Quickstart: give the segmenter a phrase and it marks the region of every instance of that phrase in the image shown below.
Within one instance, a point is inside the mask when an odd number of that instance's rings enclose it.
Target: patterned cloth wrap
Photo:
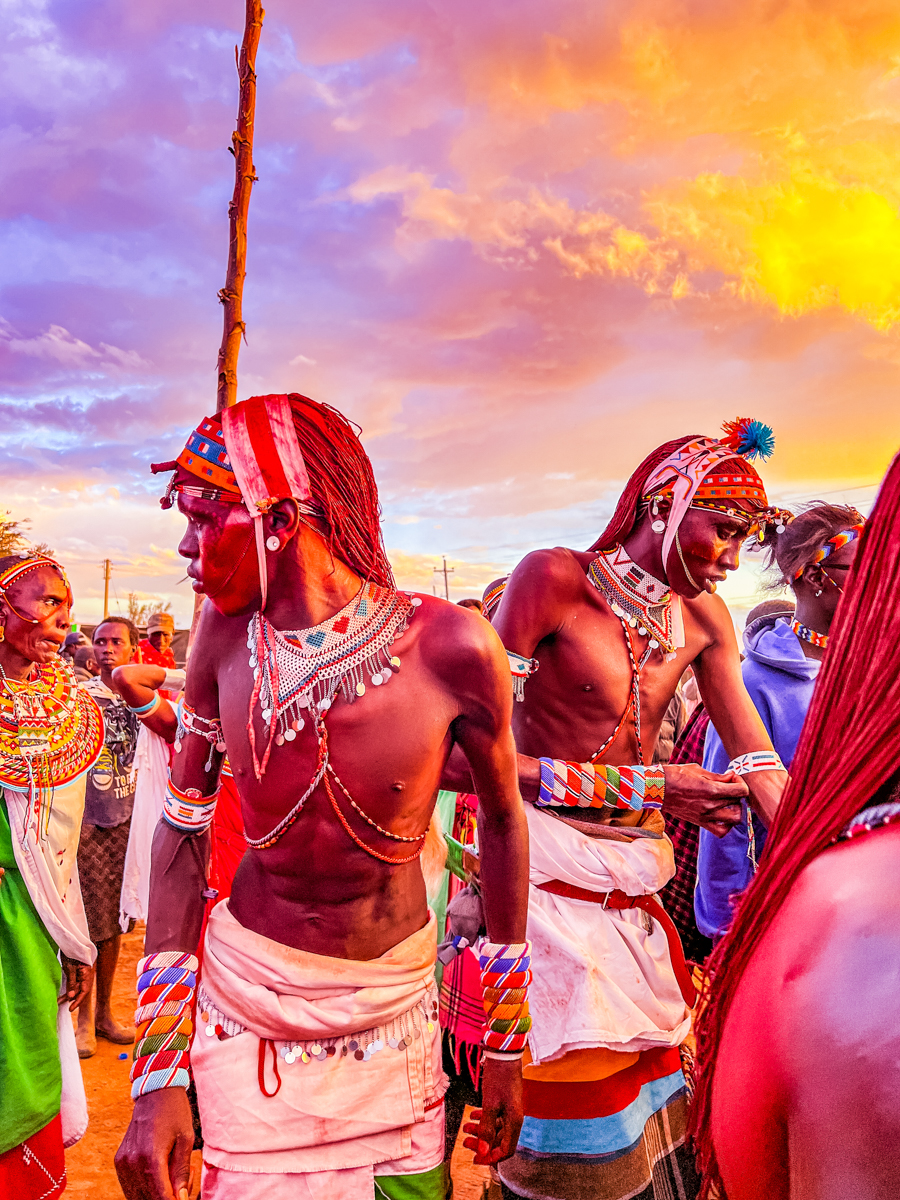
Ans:
[[[605,807],[637,811],[646,808],[661,809],[664,801],[665,789],[665,774],[662,766],[614,766],[591,763],[577,763],[547,758],[540,758],[541,780],[537,806],[561,805],[598,808]]]
[[[193,1028],[193,1006],[197,983],[198,960],[194,955],[176,951],[165,951],[147,956],[138,962],[138,1004],[135,1016],[137,1036],[131,1073],[132,1099],[163,1087],[189,1087],[189,1050]]]

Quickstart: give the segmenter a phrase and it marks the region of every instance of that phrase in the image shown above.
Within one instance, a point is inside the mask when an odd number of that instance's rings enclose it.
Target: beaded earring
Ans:
[[[654,497],[651,513],[652,512],[654,519],[651,525],[652,531],[658,534],[664,532],[666,528],[665,522],[659,516],[659,497]]]
[[[5,626],[0,626],[0,642],[3,642],[5,639]]]

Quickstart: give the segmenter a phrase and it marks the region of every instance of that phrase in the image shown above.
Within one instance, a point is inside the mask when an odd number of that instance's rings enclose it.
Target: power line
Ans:
[[[443,574],[444,578],[445,599],[449,600],[449,574],[454,573],[454,568],[448,568],[447,565],[446,557],[444,554],[443,559],[443,566],[440,568],[433,568],[434,573],[439,574]]]

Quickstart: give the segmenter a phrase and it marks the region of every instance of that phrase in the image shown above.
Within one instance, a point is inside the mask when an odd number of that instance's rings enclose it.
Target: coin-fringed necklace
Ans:
[[[632,673],[631,689],[625,709],[613,732],[591,757],[592,762],[600,758],[610,747],[632,712],[639,762],[644,763],[641,730],[640,674],[652,651],[659,648],[666,657],[676,652],[672,612],[673,594],[671,588],[658,580],[636,564],[620,545],[611,550],[599,552],[589,565],[588,579],[607,601],[612,611],[622,624]],[[639,657],[631,640],[633,629],[639,636],[648,636],[649,640]]]
[[[400,668],[401,660],[388,649],[405,631],[421,599],[367,581],[350,603],[326,621],[311,628],[294,631],[277,631],[263,614],[255,612],[248,625],[248,645],[254,677],[248,731],[256,777],[262,779],[273,747],[293,741],[309,719],[314,725],[318,743],[317,765],[308,787],[286,817],[260,839],[244,838],[251,849],[263,849],[275,844],[299,816],[309,797],[324,778],[330,803],[350,837],[372,856],[388,862],[405,862],[417,857],[427,832],[410,837],[386,831],[359,808],[330,766],[325,717],[339,691],[350,704],[366,694],[368,686],[383,687]],[[359,815],[383,835],[397,841],[419,843],[417,851],[408,859],[392,859],[365,845],[352,831],[339,809],[327,776],[329,772]],[[269,736],[261,762],[257,754],[252,712],[258,703]]]
[[[102,713],[94,698],[78,686],[70,668],[58,659],[46,664],[35,664],[31,679],[24,681],[10,679],[0,666],[0,786],[30,794],[29,815],[23,837],[34,824],[38,836],[47,836],[53,789],[68,784],[83,774],[94,764],[103,748],[104,728]]]

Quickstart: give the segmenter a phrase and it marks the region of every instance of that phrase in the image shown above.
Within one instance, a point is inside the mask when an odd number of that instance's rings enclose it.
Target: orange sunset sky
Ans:
[[[345,0],[313,6],[270,0],[259,55],[256,161],[239,396],[292,389],[336,405],[359,423],[383,493],[386,541],[402,584],[429,590],[442,552],[455,568],[454,597],[476,593],[536,545],[588,545],[631,469],[658,442],[685,432],[715,433],[723,419],[751,415],[774,426],[778,449],[764,473],[773,500],[846,499],[867,508],[900,437],[900,8],[886,1],[799,3],[543,0]],[[71,567],[78,619],[97,618],[102,601],[101,558],[115,562],[113,609],[129,590],[168,601],[183,622],[193,603],[176,550],[183,519],[159,510],[147,463],[175,456],[188,431],[213,405],[233,159],[226,151],[237,105],[233,50],[244,16],[240,1],[21,0],[4,8],[0,300],[3,504]],[[739,607],[753,602],[755,575],[744,569],[722,592]]]

